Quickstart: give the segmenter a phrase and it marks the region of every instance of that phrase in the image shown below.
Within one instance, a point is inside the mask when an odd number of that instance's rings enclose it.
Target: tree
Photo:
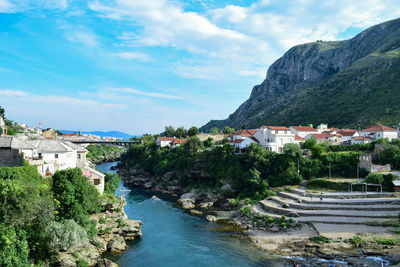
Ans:
[[[216,127],[212,127],[214,128],[211,128],[210,132],[212,135],[216,135],[219,134],[219,129]]]
[[[241,130],[242,128],[243,130],[247,128],[246,124],[244,124],[241,126]]]
[[[315,137],[313,137],[307,140],[302,144],[301,148],[306,149],[310,149],[315,145],[317,144],[317,141]]]
[[[201,142],[199,138],[195,136],[191,137],[190,137],[187,142],[184,143],[184,147],[185,151],[189,154],[195,154],[201,146]]]
[[[165,128],[165,132],[164,132],[166,137],[172,137],[176,136],[176,131],[174,127],[172,126],[166,126]]]
[[[288,143],[284,145],[283,150],[284,154],[290,156],[297,158],[299,158],[302,153],[300,146],[296,144],[290,143]]]
[[[60,204],[57,210],[58,210],[60,219],[73,219],[82,226],[86,226],[88,222],[88,215],[99,211],[100,206],[99,193],[95,187],[89,182],[87,178],[82,176],[81,170],[78,168],[70,169],[58,171],[53,175],[53,187],[54,197]]]
[[[312,146],[311,150],[312,154],[312,158],[317,159],[319,159],[324,151],[322,146],[320,145],[316,145]]]
[[[106,173],[105,176],[105,180],[104,193],[109,194],[115,194],[115,192],[118,187],[120,182],[121,182],[121,178],[115,173]]]
[[[175,136],[178,138],[185,138],[187,135],[187,130],[182,126],[183,127],[179,127],[175,132]]]
[[[0,224],[0,266],[30,266],[28,260],[29,252],[29,248],[24,231],[16,231],[12,225],[4,224]]]
[[[213,140],[210,136],[209,138],[203,141],[203,146],[207,148],[212,147],[213,143]]]
[[[199,134],[199,129],[197,127],[193,126],[188,130],[188,135],[190,136],[194,136],[198,134]]]
[[[222,133],[225,134],[233,134],[235,131],[236,130],[228,126],[224,126],[223,130],[222,128]]]
[[[80,246],[87,241],[87,235],[85,229],[79,225],[73,220],[67,220],[63,223],[57,222],[51,222],[46,229],[46,233],[48,240],[48,246],[51,251],[56,252],[60,250],[65,251],[71,247],[76,246]]]

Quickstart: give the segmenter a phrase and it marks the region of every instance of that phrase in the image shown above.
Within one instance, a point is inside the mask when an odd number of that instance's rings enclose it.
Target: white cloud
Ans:
[[[130,60],[136,60],[145,62],[150,61],[151,61],[150,57],[147,54],[135,52],[121,52],[117,53],[114,53],[112,54],[120,58]]]
[[[14,7],[8,0],[0,0],[0,12],[9,13],[7,12],[12,12],[12,11]]]
[[[84,45],[88,47],[94,47],[98,46],[98,42],[97,37],[93,32],[86,30],[70,30],[70,29],[66,31],[66,39],[70,41],[70,42],[79,43]]]
[[[11,97],[9,96],[22,97],[27,95],[27,93],[26,92],[17,90],[0,90],[0,97]]]
[[[154,92],[149,92],[141,91],[136,89],[128,88],[119,88],[109,87],[104,89],[107,89],[105,90],[114,91],[128,93],[153,98],[175,99],[184,99],[183,97],[174,95],[160,93]]]

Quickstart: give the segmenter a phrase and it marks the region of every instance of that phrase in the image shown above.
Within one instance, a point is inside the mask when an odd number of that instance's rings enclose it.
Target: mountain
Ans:
[[[338,127],[361,127],[378,122],[394,127],[398,125],[400,118],[400,18],[371,27],[349,40],[339,41],[320,41],[299,45],[292,48],[270,66],[267,72],[266,78],[261,84],[254,87],[248,100],[243,103],[238,109],[225,120],[212,120],[199,130],[207,133],[212,127],[222,128],[227,125],[238,129],[244,124],[248,128],[256,128],[262,125],[300,125],[326,123]]]
[[[125,140],[127,140],[135,136],[140,137],[137,135],[131,135],[123,132],[117,131],[110,131],[106,132],[102,131],[93,131],[85,132],[87,131],[82,131],[82,134],[88,134],[97,135],[101,137],[111,137],[122,138]],[[60,132],[65,133],[77,133],[80,131],[66,130],[60,130]]]

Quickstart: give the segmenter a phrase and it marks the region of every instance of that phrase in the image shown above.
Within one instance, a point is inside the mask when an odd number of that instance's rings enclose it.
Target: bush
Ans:
[[[383,174],[372,173],[367,176],[365,181],[368,183],[377,184],[382,184],[384,181]]]
[[[107,173],[106,172],[105,177],[104,193],[109,194],[115,194],[116,189],[118,188],[120,181],[121,183],[121,178],[115,173]]]
[[[2,224],[0,224],[0,266],[29,266],[28,260],[29,250],[28,243],[26,239],[25,233],[22,231],[16,231],[13,226]]]
[[[86,230],[79,225],[73,220],[67,220],[63,223],[59,222],[52,222],[46,229],[48,240],[48,246],[50,251],[57,251],[61,250],[65,251],[70,247],[83,245],[87,240]]]
[[[321,189],[328,190],[343,191],[347,191],[349,188],[349,183],[345,182],[335,182],[329,181],[325,179],[315,179],[308,182],[306,187],[308,188],[306,189]]]
[[[331,241],[331,239],[322,235],[319,236],[311,237],[310,236],[309,240],[317,243],[330,243]]]

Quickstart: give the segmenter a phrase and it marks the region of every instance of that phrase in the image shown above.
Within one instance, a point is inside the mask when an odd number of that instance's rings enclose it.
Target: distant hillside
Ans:
[[[82,131],[83,134],[88,134],[97,135],[101,137],[111,137],[122,138],[125,140],[126,140],[135,136],[140,137],[139,135],[131,135],[123,132],[117,131],[111,131],[107,132],[101,131],[93,131],[85,132],[87,131]],[[59,130],[63,133],[75,133],[80,131],[68,130]]]
[[[213,127],[222,128],[226,125],[236,128],[246,125],[248,129],[264,125],[291,125],[328,123],[333,126],[342,127],[361,127],[378,122],[397,128],[400,118],[400,18],[371,27],[349,40],[330,42],[319,41],[296,46],[287,51],[283,56],[271,65],[267,72],[267,77],[261,84],[254,87],[250,96],[238,109],[225,120],[213,120],[199,129],[203,132],[207,132]]]

